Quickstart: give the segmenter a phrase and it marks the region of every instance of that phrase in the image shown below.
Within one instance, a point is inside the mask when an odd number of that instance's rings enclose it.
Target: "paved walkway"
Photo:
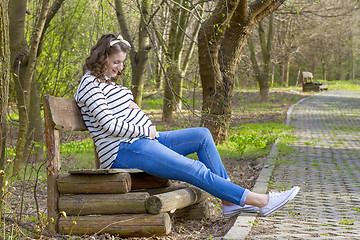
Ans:
[[[340,91],[326,92],[307,99],[293,107],[289,124],[296,129],[297,140],[291,145],[295,152],[277,160],[283,163],[275,166],[270,184],[277,189],[286,188],[296,185],[300,186],[301,190],[295,199],[288,205],[284,207],[275,215],[268,217],[257,217],[252,223],[251,229],[246,238],[248,239],[360,239],[360,92]]]

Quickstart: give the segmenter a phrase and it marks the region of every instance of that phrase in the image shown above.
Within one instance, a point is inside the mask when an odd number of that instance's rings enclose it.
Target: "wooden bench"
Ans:
[[[175,217],[187,219],[199,219],[208,218],[210,214],[208,198],[209,194],[196,187],[183,184],[171,186],[169,180],[155,177],[137,169],[98,169],[99,163],[96,152],[94,157],[95,169],[80,169],[62,173],[61,169],[60,138],[59,131],[87,131],[79,109],[73,99],[60,98],[47,95],[44,98],[44,114],[45,122],[47,170],[47,204],[49,227],[49,232],[70,235],[97,234],[106,232],[112,234],[116,234],[121,237],[141,237],[163,235],[170,233],[172,224],[171,220]]]
[[[317,92],[321,91],[328,90],[328,86],[318,82],[314,82],[313,79],[313,74],[310,72],[302,72],[301,75],[303,90],[303,92],[313,91],[317,91]]]

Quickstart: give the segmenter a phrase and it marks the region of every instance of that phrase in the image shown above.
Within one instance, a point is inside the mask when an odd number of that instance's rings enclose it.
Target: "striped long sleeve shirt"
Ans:
[[[81,111],[82,116],[86,125],[94,140],[100,163],[100,168],[109,169],[116,158],[120,142],[126,142],[131,143],[140,138],[149,138],[150,134],[150,127],[152,123],[145,113],[138,109],[130,109],[129,105],[133,100],[133,96],[130,90],[123,86],[116,85],[115,83],[111,84],[99,82],[96,78],[87,72],[82,78],[75,94],[75,100]]]

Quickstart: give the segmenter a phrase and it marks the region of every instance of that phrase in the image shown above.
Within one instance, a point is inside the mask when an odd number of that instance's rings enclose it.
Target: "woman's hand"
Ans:
[[[129,109],[140,109],[138,105],[134,102],[131,102],[129,105]]]
[[[156,126],[152,125],[150,128],[150,137],[151,139],[155,139],[155,138],[159,137],[159,134],[157,133]]]

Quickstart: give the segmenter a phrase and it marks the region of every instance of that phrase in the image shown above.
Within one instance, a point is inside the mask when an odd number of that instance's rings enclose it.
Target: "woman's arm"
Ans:
[[[84,79],[80,85],[76,95],[75,94],[75,99],[82,110],[86,114],[93,118],[103,131],[107,134],[112,136],[132,138],[139,137],[150,137],[150,128],[137,125],[129,123],[120,119],[115,118],[106,101],[104,94],[98,84],[94,82],[90,79]]]

